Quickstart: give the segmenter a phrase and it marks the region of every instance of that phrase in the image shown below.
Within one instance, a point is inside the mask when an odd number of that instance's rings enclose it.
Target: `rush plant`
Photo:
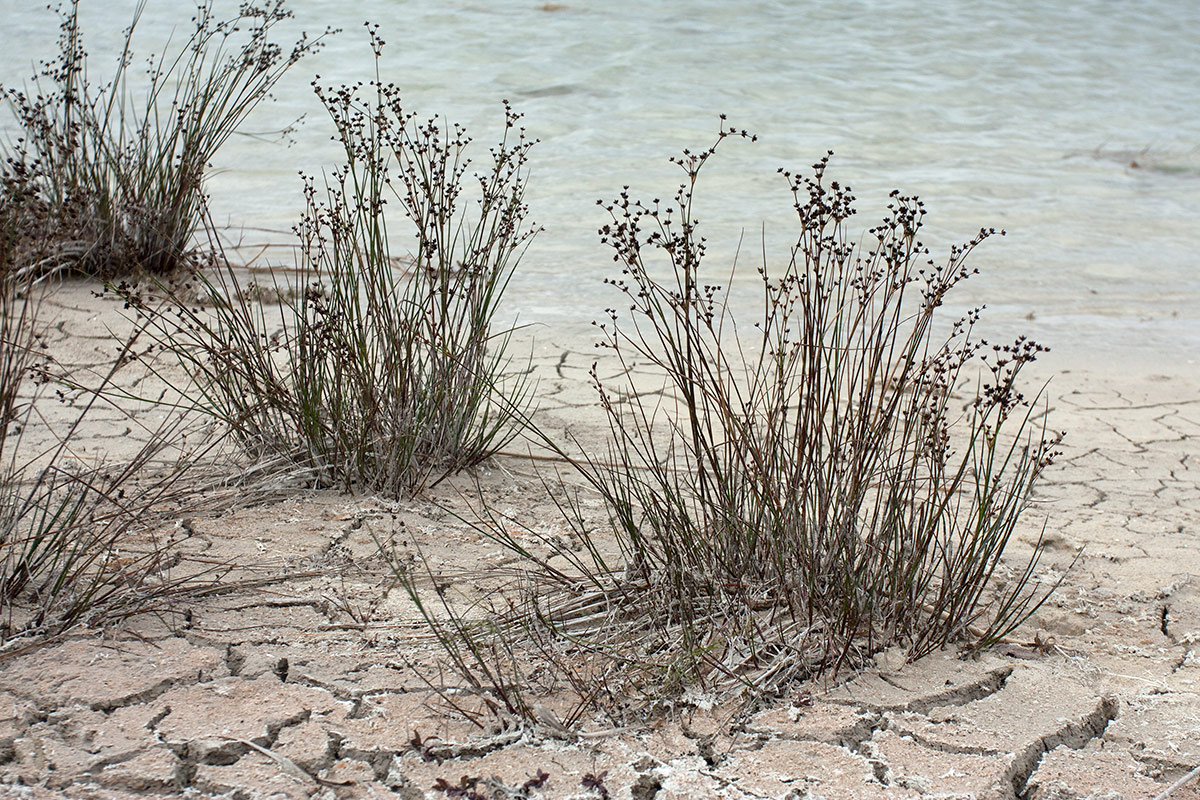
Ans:
[[[920,200],[893,192],[885,217],[862,237],[850,227],[855,201],[850,189],[828,178],[828,156],[801,175],[783,171],[796,215],[796,242],[782,259],[758,267],[762,312],[749,323],[733,318],[729,289],[711,274],[693,204],[701,173],[724,140],[748,134],[723,127],[714,146],[673,159],[686,175],[670,203],[644,203],[624,194],[602,207],[610,219],[599,232],[622,271],[612,283],[626,303],[598,326],[609,373],[657,375],[657,386],[608,381],[596,367],[591,379],[608,421],[608,452],[572,456],[551,441],[603,501],[608,525],[596,525],[568,491],[559,502],[574,532],[571,541],[539,533],[540,527],[495,515],[478,529],[522,556],[528,570],[515,589],[497,594],[491,619],[460,617],[447,600],[423,600],[420,574],[396,568],[457,664],[499,709],[529,716],[529,703],[513,701],[513,688],[533,673],[568,681],[583,702],[619,703],[748,689],[755,694],[860,664],[882,649],[899,646],[913,659],[950,644],[983,647],[1010,633],[1045,598],[1034,580],[1042,544],[1011,564],[1002,559],[1038,479],[1053,459],[1059,436],[1049,433],[1018,386],[1023,368],[1045,349],[1024,337],[996,346],[976,337],[979,308],[948,323],[941,319],[947,296],[973,273],[966,259],[995,230],[984,230],[936,264],[918,238],[926,212]],[[530,668],[530,658],[550,661],[554,670]]]
[[[145,443],[132,458],[123,461],[84,459],[78,453],[94,408],[102,399],[116,372],[129,361],[132,338],[100,380],[100,386],[78,394],[78,410],[55,437],[46,437],[45,404],[60,402],[49,390],[53,365],[44,352],[39,335],[45,288],[25,266],[39,255],[25,228],[27,208],[11,201],[0,210],[0,661],[10,645],[21,648],[79,625],[106,625],[149,610],[164,611],[199,582],[169,576],[173,552],[154,532],[190,493],[182,482],[189,463],[188,458],[162,459],[165,454],[177,455],[182,418],[170,418],[154,429],[145,429],[131,413],[128,419],[145,433]]]
[[[376,80],[366,86],[316,87],[345,155],[345,163],[319,180],[305,181],[306,210],[297,228],[300,257],[296,292],[275,286],[281,305],[269,307],[253,300],[255,292],[224,262],[193,277],[190,292],[199,290],[201,307],[168,290],[168,310],[153,306],[137,292],[128,293],[136,309],[149,320],[160,343],[180,357],[195,381],[199,410],[219,418],[252,458],[270,458],[310,472],[318,485],[365,489],[395,496],[410,495],[445,476],[477,464],[515,436],[530,403],[531,385],[523,375],[510,373],[506,349],[514,328],[497,323],[500,300],[515,267],[536,229],[526,222],[525,185],[530,142],[519,125],[520,116],[505,104],[504,135],[484,167],[475,172],[467,152],[471,141],[460,126],[419,118],[404,108],[397,86]],[[409,250],[393,255],[398,216],[407,223]],[[375,28],[368,29],[377,58],[384,44]]]
[[[3,146],[5,176],[20,178],[34,190],[36,216],[30,217],[39,238],[49,244],[39,261],[25,266],[44,273],[65,267],[104,277],[133,273],[166,274],[188,262],[203,215],[203,181],[214,155],[294,63],[319,48],[324,37],[301,38],[288,50],[270,40],[275,27],[291,16],[281,0],[243,4],[237,16],[224,20],[215,17],[211,0],[198,5],[191,33],[181,45],[148,58],[144,76],[134,65],[133,39],[145,2],[138,4],[111,77],[99,85],[92,83],[79,17],[79,0],[58,9],[60,20],[57,55],[43,63],[27,88],[8,87],[3,91],[21,134]]]

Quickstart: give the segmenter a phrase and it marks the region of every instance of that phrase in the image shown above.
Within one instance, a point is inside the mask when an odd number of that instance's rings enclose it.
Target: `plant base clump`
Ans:
[[[827,178],[827,157],[802,176],[786,172],[799,232],[784,263],[759,267],[763,314],[741,326],[728,306],[729,290],[708,275],[692,197],[702,169],[724,139],[748,134],[724,128],[712,148],[673,159],[687,174],[672,203],[642,203],[625,195],[604,206],[612,220],[599,231],[623,272],[612,284],[625,296],[628,313],[610,310],[600,344],[625,370],[650,365],[663,379],[658,394],[591,375],[610,426],[608,452],[568,458],[603,501],[608,524],[599,530],[569,493],[560,505],[574,529],[571,543],[526,527],[521,540],[540,537],[552,557],[538,557],[511,532],[519,520],[496,519],[478,529],[524,557],[528,573],[485,622],[471,621],[446,600],[424,605],[419,574],[395,566],[461,671],[499,710],[536,718],[528,700],[539,678],[545,691],[573,690],[580,703],[618,707],[631,701],[777,691],[789,683],[862,664],[881,649],[900,646],[914,659],[951,643],[981,648],[1011,632],[1045,599],[1034,579],[1042,545],[1012,569],[1001,560],[1038,478],[1053,459],[1058,438],[1032,419],[1032,404],[1018,391],[1018,375],[1044,348],[1024,338],[1000,347],[976,338],[977,308],[947,326],[939,317],[947,295],[973,272],[964,263],[973,249],[996,231],[984,230],[937,265],[917,238],[925,212],[919,200],[893,193],[887,216],[861,240],[848,224],[854,212],[851,190]]]

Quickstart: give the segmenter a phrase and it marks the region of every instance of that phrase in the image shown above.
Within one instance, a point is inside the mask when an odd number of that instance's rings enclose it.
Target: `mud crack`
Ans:
[[[855,705],[880,714],[888,712],[909,712],[917,714],[926,714],[929,710],[942,706],[963,706],[987,697],[1001,690],[1006,684],[1014,669],[1010,664],[990,671],[977,680],[956,685],[900,703],[875,704],[856,699],[834,699],[829,702],[845,705]],[[889,679],[881,677],[884,681],[898,688],[904,688]]]
[[[1037,769],[1046,753],[1060,746],[1078,750],[1086,746],[1088,742],[1102,735],[1108,726],[1117,716],[1120,703],[1111,695],[1100,699],[1096,707],[1079,721],[1069,721],[1057,731],[1041,737],[1028,745],[1015,756],[999,782],[1003,797],[1028,800],[1028,780]]]

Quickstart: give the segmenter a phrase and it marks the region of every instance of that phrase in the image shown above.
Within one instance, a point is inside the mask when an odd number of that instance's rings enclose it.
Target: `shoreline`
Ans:
[[[996,291],[1004,283],[1003,240],[992,244],[978,275],[965,283],[943,315],[948,318],[960,315],[978,303],[985,306],[980,330],[1005,340],[1024,334],[1051,348],[1045,359],[1064,371],[1080,368],[1095,372],[1133,370],[1146,373],[1182,369],[1200,375],[1200,318],[1190,291],[1164,299],[1148,280],[1140,293],[1099,302],[1100,290],[1081,285],[1076,296],[1066,297],[1059,291],[1051,297],[1018,297],[1010,290]],[[527,255],[517,267],[501,306],[502,316],[536,326],[535,341],[541,337],[578,343],[592,341],[592,319],[602,319],[604,308],[621,302],[620,295],[605,284],[605,279],[616,277],[616,266],[597,240],[588,249],[584,265],[564,278],[557,261],[544,253],[534,259]],[[279,254],[294,248],[294,236],[284,231],[232,226],[221,231],[225,235],[254,230],[271,235],[253,244],[226,247],[226,255],[245,273],[293,275],[298,269]],[[739,317],[752,317],[762,306],[753,261],[739,263],[732,307]],[[717,283],[726,284],[730,267],[720,254],[709,255],[705,269]],[[564,297],[574,298],[574,305],[562,301]],[[534,251],[542,239],[534,237]],[[934,251],[935,259],[945,254]]]

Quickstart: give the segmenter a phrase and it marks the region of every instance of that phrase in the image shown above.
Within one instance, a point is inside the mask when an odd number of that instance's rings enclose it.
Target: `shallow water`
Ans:
[[[301,207],[297,170],[315,173],[336,163],[326,124],[308,86],[314,72],[335,83],[368,77],[372,68],[361,20],[378,22],[387,41],[382,75],[403,87],[413,110],[464,122],[482,145],[500,134],[502,97],[511,99],[540,143],[533,153],[532,210],[546,230],[533,244],[512,287],[511,302],[522,318],[577,330],[615,299],[600,282],[613,268],[595,233],[604,218],[595,203],[630,183],[636,196],[669,196],[679,175],[666,156],[711,142],[720,112],[760,135],[758,144],[729,143],[700,188],[714,274],[723,277],[744,229],[744,251],[759,252],[763,228],[776,259],[787,252],[790,197],[776,167],[805,167],[830,148],[836,151],[832,175],[856,188],[863,229],[879,217],[891,187],[921,195],[930,211],[926,239],[937,251],[987,225],[1008,230],[973,256],[983,273],[968,284],[962,303],[988,302],[993,331],[1029,330],[1061,351],[1104,358],[1162,359],[1194,372],[1200,351],[1200,5],[1188,0],[1037,2],[874,0],[633,2],[629,0],[566,0],[568,8],[546,12],[537,0],[455,3],[432,0],[363,0],[351,15],[335,0],[293,0],[298,29],[346,28],[323,53],[297,66],[247,129],[270,132],[307,113],[291,147],[263,137],[237,136],[221,155],[210,185],[216,217],[237,226],[287,231]],[[7,26],[0,81],[19,81],[53,44],[55,19],[36,2],[0,0]],[[83,0],[93,75],[102,75],[135,2]],[[183,3],[151,0],[140,29],[141,54],[160,46],[171,27],[188,25]],[[280,235],[247,229],[245,241],[278,239]]]

